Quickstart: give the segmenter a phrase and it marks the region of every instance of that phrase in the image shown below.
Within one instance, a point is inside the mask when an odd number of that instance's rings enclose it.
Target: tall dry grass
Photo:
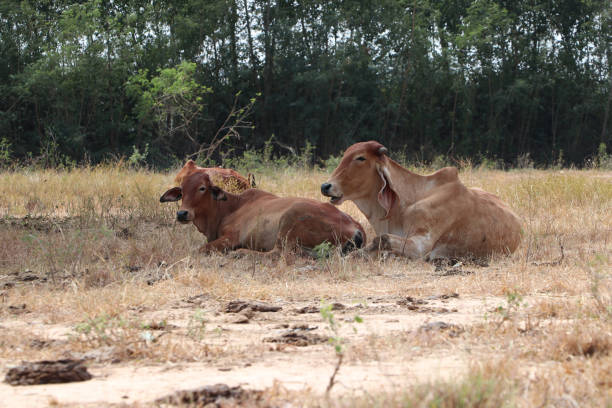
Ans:
[[[196,252],[205,240],[193,227],[174,224],[177,203],[159,204],[159,196],[172,185],[176,171],[161,173],[109,165],[65,171],[39,170],[1,173],[0,183],[0,318],[16,319],[8,306],[25,304],[29,313],[18,316],[25,322],[42,322],[49,325],[76,325],[104,316],[112,321],[133,318],[135,311],[169,309],[187,297],[201,294],[218,301],[243,298],[292,302],[325,298],[362,303],[369,297],[425,296],[458,291],[462,297],[540,298],[527,306],[506,304],[456,338],[427,337],[427,342],[409,334],[366,341],[355,348],[362,354],[355,360],[410,353],[413,347],[451,347],[449,352],[468,348],[485,361],[502,357],[510,362],[503,370],[479,369],[466,379],[414,389],[412,397],[403,393],[320,403],[326,405],[422,406],[425,401],[439,401],[438,406],[462,406],[462,397],[491,407],[510,400],[520,406],[566,404],[602,404],[612,386],[604,371],[612,366],[612,255],[612,172],[589,170],[527,170],[501,171],[464,168],[459,175],[466,185],[483,188],[500,196],[523,219],[523,241],[514,255],[492,259],[488,266],[463,265],[464,274],[439,275],[431,264],[394,258],[374,260],[345,259],[337,255],[325,260],[302,260],[292,265],[217,255],[203,256]],[[256,174],[259,188],[284,196],[302,196],[324,201],[318,186],[330,176],[326,171],[290,167]],[[192,339],[170,341],[154,353],[144,345],[139,331],[131,327],[129,341],[138,358],[173,361],[187,356],[202,344]],[[53,353],[20,346],[20,335],[0,334],[0,358],[31,353],[48,359]],[[344,203],[341,208],[363,224],[370,240],[375,234],[365,218],[352,203]],[[75,339],[71,347],[85,351],[96,341]],[[563,386],[554,381],[561,374],[569,378]],[[524,371],[538,365],[536,375]],[[227,352],[216,350],[216,358]]]
[[[172,185],[175,171],[160,173],[109,165],[65,171],[44,170],[3,173],[0,179],[0,265],[4,273],[13,274],[31,271],[55,282],[79,277],[80,285],[102,287],[111,283],[123,282],[135,272],[159,273],[159,269],[172,265],[174,273],[188,264],[208,263],[194,251],[205,240],[193,227],[174,224],[174,214],[179,205],[175,203],[159,204],[159,196]],[[526,279],[525,290],[529,291],[532,263],[545,263],[561,257],[561,247],[566,258],[555,280],[547,280],[548,288],[563,292],[587,287],[586,281],[589,276],[609,269],[612,244],[612,173],[592,170],[564,170],[560,171],[520,170],[508,172],[467,168],[459,175],[466,185],[479,187],[499,195],[523,220],[523,241],[517,252],[511,258],[501,258],[493,265],[503,265],[508,287],[496,291],[522,287],[520,282]],[[257,175],[259,188],[284,196],[302,196],[324,201],[318,187],[330,174],[325,171],[289,167]],[[356,275],[351,264],[343,261],[327,265],[326,271],[349,280]],[[363,224],[370,239],[375,235],[365,218],[352,203],[344,203],[341,208]],[[493,290],[486,281],[481,283],[481,292]],[[380,269],[380,265],[371,265],[370,269]],[[574,267],[581,271],[577,276]]]

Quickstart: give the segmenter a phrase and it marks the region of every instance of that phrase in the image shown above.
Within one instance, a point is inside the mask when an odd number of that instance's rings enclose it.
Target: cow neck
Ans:
[[[233,213],[243,205],[243,201],[239,195],[225,192],[226,200],[222,201],[215,201],[217,213],[212,217],[207,217],[203,232],[206,236],[209,242],[217,239],[219,234],[219,229],[225,218]]]
[[[384,233],[390,233],[398,235],[403,235],[402,228],[402,224],[400,208],[409,206],[413,204],[424,196],[429,187],[429,183],[425,177],[412,172],[406,169],[391,159],[387,159],[386,167],[391,187],[397,194],[397,200],[389,215],[385,220],[386,212],[378,201],[378,190],[372,192],[369,196],[362,198],[352,200],[366,217],[375,230],[377,235]]]
[[[383,220],[386,212],[384,208],[378,203],[377,192],[373,192],[370,196],[352,200],[359,209],[366,217],[375,230],[377,235],[389,232],[388,229],[389,220]]]

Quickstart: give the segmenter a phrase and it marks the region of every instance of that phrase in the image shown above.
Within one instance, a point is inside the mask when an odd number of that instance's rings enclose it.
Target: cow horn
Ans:
[[[382,146],[378,149],[378,154],[380,155],[384,155],[388,154],[388,149],[386,147]]]

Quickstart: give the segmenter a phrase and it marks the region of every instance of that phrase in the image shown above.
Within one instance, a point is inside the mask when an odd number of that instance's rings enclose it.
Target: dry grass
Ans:
[[[463,265],[459,274],[440,275],[431,264],[394,258],[369,261],[334,256],[323,261],[301,260],[292,265],[214,255],[201,257],[196,251],[204,239],[193,227],[173,223],[177,204],[159,204],[159,196],[173,184],[174,172],[158,173],[111,167],[97,167],[70,171],[25,171],[1,174],[0,185],[0,326],[11,321],[11,331],[0,330],[0,360],[59,358],[67,352],[84,353],[112,346],[111,358],[139,362],[195,361],[214,362],[258,358],[267,354],[267,347],[243,344],[216,329],[218,303],[241,298],[288,303],[317,302],[324,298],[349,304],[368,303],[368,299],[383,298],[392,303],[401,296],[422,297],[457,292],[464,298],[481,298],[485,311],[477,323],[464,325],[463,333],[403,331],[349,336],[346,364],[374,361],[391,361],[399,355],[420,356],[451,352],[473,362],[467,376],[451,381],[433,382],[398,392],[365,395],[348,394],[325,400],[312,392],[306,397],[290,393],[288,398],[305,398],[316,406],[601,406],[612,401],[612,255],[612,173],[597,171],[500,171],[462,170],[461,177],[466,184],[496,193],[514,209],[524,222],[523,242],[513,257],[492,259],[488,266]],[[329,175],[321,170],[288,169],[274,173],[257,175],[258,187],[285,196],[297,195],[323,200],[318,187]],[[209,299],[200,312],[174,312],[175,307],[196,294]],[[340,207],[362,223],[370,240],[375,235],[364,217],[351,202]],[[168,318],[178,327],[166,330],[151,330],[145,325]],[[69,333],[64,342],[56,342],[57,335],[35,330],[41,325]],[[102,321],[100,329],[82,330]],[[204,335],[198,335],[200,321]]]

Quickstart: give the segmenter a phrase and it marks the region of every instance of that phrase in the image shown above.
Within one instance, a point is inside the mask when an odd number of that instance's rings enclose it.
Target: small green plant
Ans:
[[[612,169],[612,155],[607,153],[607,146],[603,142],[599,144],[597,154],[594,159],[593,162],[594,167],[601,169],[609,170]]]
[[[534,167],[534,162],[531,158],[529,152],[527,152],[519,155],[516,160],[516,168],[521,169],[533,169]]]
[[[129,323],[124,319],[113,317],[104,314],[102,315],[86,319],[84,322],[77,324],[74,328],[75,332],[84,336],[86,341],[90,342],[97,346],[106,345],[111,345],[124,339],[126,335],[125,330],[129,327]]]
[[[432,161],[431,163],[431,167],[435,170],[448,166],[448,159],[443,155],[436,155]]]
[[[327,323],[329,329],[332,334],[329,339],[329,343],[333,346],[337,358],[337,362],[326,389],[326,393],[329,393],[334,385],[336,376],[342,364],[346,345],[344,339],[341,337],[339,332],[340,328],[340,324],[335,318],[333,311],[333,304],[327,304],[323,301],[320,310],[323,321]],[[359,316],[355,315],[352,322],[358,323],[362,323],[363,319]],[[355,327],[352,328],[356,331]]]
[[[314,154],[316,147],[307,140],[306,144],[299,154],[297,158],[296,165],[299,167],[304,169],[312,167],[313,160]]]
[[[41,141],[40,154],[36,160],[41,163],[43,168],[73,169],[77,165],[76,160],[72,159],[66,155],[61,153],[60,145],[57,140],[56,133],[52,125],[45,128],[45,133]]]
[[[11,144],[4,136],[0,141],[0,168],[5,168],[9,166],[11,162],[11,155],[12,153],[11,148]]]
[[[523,297],[518,292],[514,291],[510,291],[506,293],[506,303],[505,307],[500,305],[493,310],[499,317],[498,323],[498,327],[502,325],[506,321],[511,320],[516,312],[522,307],[526,307],[527,303],[523,303]]]
[[[342,156],[338,155],[336,156],[334,155],[330,155],[327,159],[322,161],[323,166],[326,170],[330,172],[337,168],[340,163]]]
[[[558,170],[562,169],[565,163],[563,149],[560,149],[558,155],[557,159],[555,161],[552,166],[553,169]]]
[[[149,153],[149,145],[148,142],[142,152],[135,146],[133,146],[133,151],[128,160],[129,165],[135,168],[139,168],[145,164],[147,157]]]
[[[327,241],[325,241],[320,244],[314,247],[313,249],[314,255],[318,261],[322,261],[331,257],[332,254],[334,249],[334,245]]]
[[[207,321],[205,318],[204,311],[198,308],[191,317],[188,324],[188,328],[187,332],[188,336],[195,340],[200,341],[203,339],[206,329],[206,325]]]
[[[90,349],[97,349],[101,347],[112,347],[109,354],[106,358],[123,360],[128,359],[139,358],[145,356],[150,357],[152,352],[151,344],[157,341],[161,334],[156,336],[151,330],[151,326],[145,325],[137,321],[131,321],[118,316],[111,316],[105,314],[88,318],[74,327],[75,334],[70,336],[73,342]]]

